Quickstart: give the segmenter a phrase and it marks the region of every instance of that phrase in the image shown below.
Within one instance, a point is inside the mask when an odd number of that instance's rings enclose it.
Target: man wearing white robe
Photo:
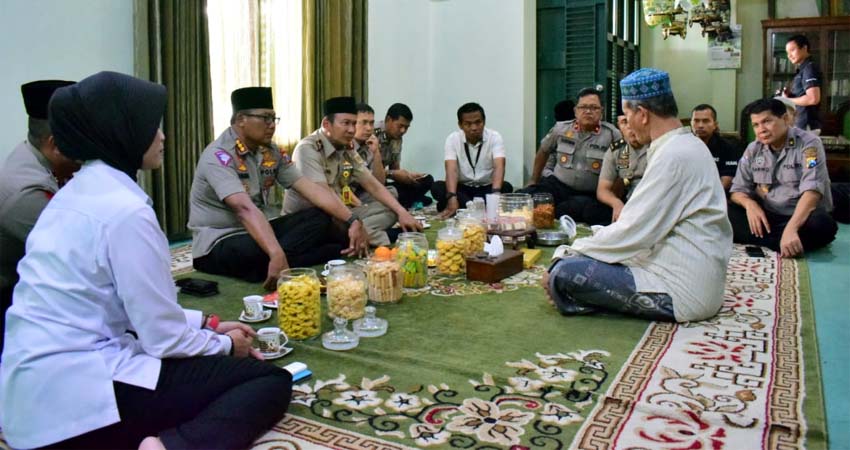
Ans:
[[[726,197],[710,153],[703,142],[682,127],[667,73],[654,69],[640,69],[621,81],[623,108],[629,123],[643,145],[649,144],[647,169],[642,180],[623,209],[618,221],[587,238],[579,239],[563,250],[563,257],[556,260],[543,280],[551,301],[564,315],[591,313],[598,310],[609,310],[650,319],[683,322],[707,319],[716,314],[722,306],[726,271],[732,248],[732,229],[727,217]]]

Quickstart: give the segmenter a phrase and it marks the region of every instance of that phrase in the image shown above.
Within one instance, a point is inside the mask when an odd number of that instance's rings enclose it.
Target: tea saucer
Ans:
[[[294,349],[289,347],[281,346],[279,351],[276,353],[266,353],[260,352],[263,356],[265,360],[271,360],[280,358],[290,353]],[[255,350],[259,350],[259,349],[255,347]]]
[[[265,321],[270,318],[272,314],[272,310],[264,310],[261,318],[253,319],[245,317],[245,313],[246,312],[242,311],[239,318],[239,321],[247,323],[257,323]]]

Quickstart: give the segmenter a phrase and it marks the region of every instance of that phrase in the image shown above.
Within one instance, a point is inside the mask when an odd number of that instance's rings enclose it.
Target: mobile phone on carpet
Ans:
[[[745,250],[748,256],[753,257],[765,258],[765,254],[761,247],[757,246],[746,246]]]

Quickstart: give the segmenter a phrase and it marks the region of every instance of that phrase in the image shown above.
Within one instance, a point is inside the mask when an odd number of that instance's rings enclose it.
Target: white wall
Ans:
[[[500,132],[505,140],[508,161],[506,177],[514,186],[521,186],[524,176],[524,162],[535,150],[534,123],[535,100],[536,22],[534,2],[514,0],[371,0],[369,6],[369,101],[376,111],[377,118],[383,118],[388,105],[401,101],[411,107],[414,117],[413,125],[405,138],[402,167],[434,174],[435,179],[444,179],[443,148],[446,136],[457,128],[456,110],[463,103],[474,101],[482,105],[487,114],[487,126]]]
[[[13,147],[26,138],[26,115],[20,92],[20,84],[39,79],[63,79],[75,81],[102,70],[111,70],[133,74],[133,0],[91,0],[79,1],[57,0],[0,0],[0,29],[3,37],[0,41],[0,61],[2,65],[0,72],[0,161],[4,160]]]

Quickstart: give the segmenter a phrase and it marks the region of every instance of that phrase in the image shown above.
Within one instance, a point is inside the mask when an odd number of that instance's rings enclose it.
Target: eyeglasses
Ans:
[[[244,113],[243,115],[250,117],[253,117],[262,119],[266,125],[271,125],[272,123],[277,124],[280,122],[280,117],[272,116],[274,115],[268,115],[254,114]]]
[[[602,110],[603,109],[599,106],[591,105],[580,105],[575,107],[577,108],[575,109],[585,112],[598,112]]]

